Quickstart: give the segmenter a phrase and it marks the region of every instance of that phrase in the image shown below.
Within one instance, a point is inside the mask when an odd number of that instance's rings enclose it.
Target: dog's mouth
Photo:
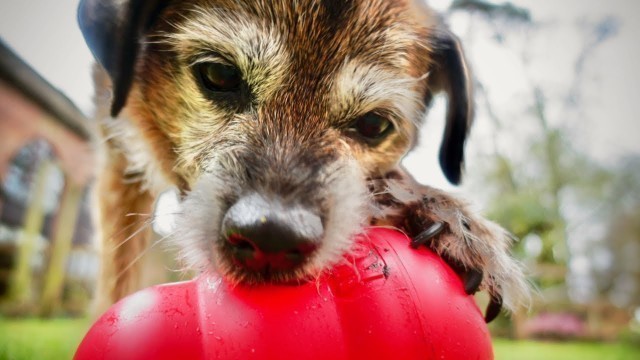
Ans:
[[[256,250],[251,244],[243,242],[237,245],[233,245],[226,241],[220,249],[222,272],[227,278],[233,282],[254,284],[265,283],[278,283],[283,284],[298,283],[304,281],[310,277],[310,274],[305,271],[306,265],[312,260],[312,254],[304,255],[299,253],[285,254],[281,253],[275,254],[265,253],[260,250]]]

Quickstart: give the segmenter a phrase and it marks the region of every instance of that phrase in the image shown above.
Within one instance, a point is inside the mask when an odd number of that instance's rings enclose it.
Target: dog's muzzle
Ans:
[[[318,247],[324,234],[324,229],[321,218],[304,206],[298,204],[288,205],[277,199],[269,199],[254,193],[242,197],[229,209],[223,219],[221,233],[230,251],[233,262],[237,265],[256,272],[280,272],[294,269],[302,265]]]

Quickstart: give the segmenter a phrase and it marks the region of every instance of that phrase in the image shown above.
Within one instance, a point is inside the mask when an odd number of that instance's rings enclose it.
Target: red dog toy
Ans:
[[[461,280],[439,257],[426,248],[411,249],[407,237],[398,232],[385,229],[373,229],[358,237],[358,249],[350,259],[350,265],[339,265],[315,282],[298,285],[231,286],[215,274],[203,275],[193,281],[157,286],[141,291],[118,302],[97,321],[86,335],[75,355],[76,360],[115,359],[413,359],[494,359],[490,336],[482,314],[471,296],[465,294]]]

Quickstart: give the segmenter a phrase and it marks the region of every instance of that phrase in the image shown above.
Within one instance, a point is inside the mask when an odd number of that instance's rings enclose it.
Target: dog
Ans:
[[[352,236],[367,226],[397,227],[412,239],[411,246],[429,245],[461,275],[467,294],[485,289],[491,298],[485,317],[490,322],[503,306],[513,310],[528,293],[521,265],[508,253],[512,238],[503,228],[471,212],[465,202],[443,191],[417,183],[398,163],[413,146],[434,94],[444,92],[449,102],[439,161],[450,182],[459,183],[463,170],[465,140],[473,119],[472,81],[460,43],[431,9],[418,0],[193,0],[187,1],[81,0],[78,17],[86,42],[99,63],[95,72],[97,115],[105,141],[103,165],[97,182],[103,255],[99,293],[109,304],[138,289],[140,272],[137,260],[149,245],[149,230],[134,229],[137,219],[129,214],[150,214],[157,195],[169,186],[179,189],[182,209],[177,224],[182,261],[192,270],[214,269],[233,282],[296,282],[312,279],[350,252]]]

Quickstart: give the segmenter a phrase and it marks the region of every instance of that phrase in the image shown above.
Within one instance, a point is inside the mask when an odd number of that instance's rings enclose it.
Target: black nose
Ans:
[[[277,200],[268,200],[258,194],[253,194],[241,198],[227,211],[222,224],[222,234],[225,238],[231,250],[231,256],[236,264],[254,271],[274,270],[279,271],[292,269],[303,263],[317,247],[323,235],[323,225],[319,216],[301,205],[285,205]]]

